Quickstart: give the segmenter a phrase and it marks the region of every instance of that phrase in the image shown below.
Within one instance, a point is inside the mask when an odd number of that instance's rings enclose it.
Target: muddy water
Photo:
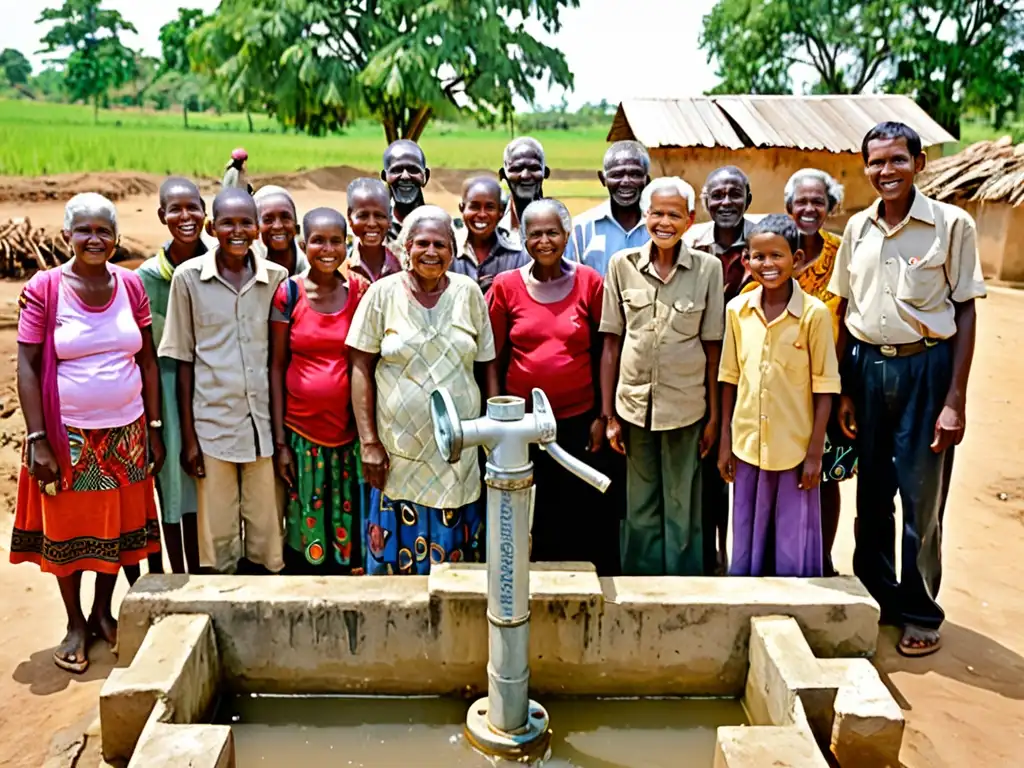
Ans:
[[[461,731],[468,703],[457,699],[352,697],[244,697],[224,700],[219,713],[219,722],[233,725],[238,768],[265,766],[292,768],[373,768],[415,766],[419,768],[491,768],[495,763],[476,753],[465,741]],[[747,721],[739,703],[729,700],[659,699],[631,700],[609,699],[545,699],[553,729],[551,757],[543,765],[549,768],[711,768],[717,726],[742,724]]]

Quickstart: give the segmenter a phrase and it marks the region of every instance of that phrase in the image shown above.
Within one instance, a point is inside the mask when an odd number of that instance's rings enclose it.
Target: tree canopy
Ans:
[[[8,83],[15,87],[27,84],[32,72],[32,66],[28,59],[19,50],[8,48],[0,52],[0,70]]]
[[[751,93],[787,93],[793,90],[792,72],[799,67],[812,74],[810,87],[813,92],[854,93],[877,90],[909,94],[947,130],[959,137],[959,119],[967,107],[994,110],[997,124],[1016,107],[1024,88],[1024,2],[1020,0],[721,0],[705,18],[700,44],[717,67],[720,82],[716,92]]]
[[[530,102],[534,96],[533,81],[546,77],[551,83],[570,88],[574,80],[561,53],[530,36],[521,19],[532,14],[550,33],[559,30],[562,7],[579,5],[579,0],[264,0],[223,0],[216,14],[190,36],[190,54],[193,66],[226,83],[229,93],[238,102],[258,102],[285,124],[316,134],[342,126],[355,111],[364,110],[381,119],[388,140],[419,137],[434,111],[452,106],[472,110],[483,123],[503,120],[514,111],[513,99],[518,96]]]

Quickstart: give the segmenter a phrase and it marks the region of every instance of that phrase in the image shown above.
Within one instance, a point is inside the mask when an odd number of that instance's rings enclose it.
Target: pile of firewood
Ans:
[[[58,232],[50,232],[33,226],[28,218],[16,218],[0,224],[0,277],[21,277],[28,273],[41,269],[46,269],[58,266],[72,257],[71,249]]]

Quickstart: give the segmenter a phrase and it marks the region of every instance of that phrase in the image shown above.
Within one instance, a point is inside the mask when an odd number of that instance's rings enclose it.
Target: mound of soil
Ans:
[[[77,194],[85,192],[96,192],[116,201],[132,196],[156,194],[163,179],[156,175],[127,172],[104,172],[97,173],[63,174],[39,177],[0,177],[0,202],[41,202],[53,200],[65,201]]]

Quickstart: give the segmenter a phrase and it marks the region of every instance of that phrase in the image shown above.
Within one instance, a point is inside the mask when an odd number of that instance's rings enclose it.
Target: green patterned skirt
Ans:
[[[289,429],[288,438],[295,460],[296,485],[289,489],[286,513],[286,566],[289,573],[320,574],[361,572],[360,546],[357,539],[362,517],[360,508],[362,471],[357,441],[338,447],[323,447]]]

